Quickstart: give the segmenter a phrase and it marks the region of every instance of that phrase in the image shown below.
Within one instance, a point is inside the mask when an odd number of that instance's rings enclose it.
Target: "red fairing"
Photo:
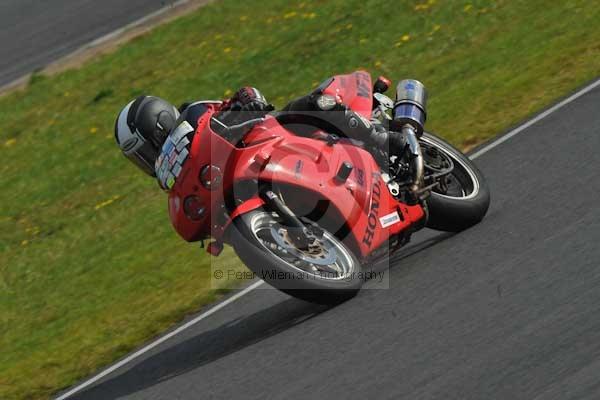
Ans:
[[[262,206],[263,202],[257,197],[258,182],[267,182],[274,187],[293,191],[294,195],[284,199],[297,215],[305,215],[317,209],[323,212],[322,218],[338,223],[340,233],[345,232],[345,240],[350,243],[362,258],[366,258],[376,249],[424,218],[424,211],[420,205],[410,206],[396,200],[391,194],[381,176],[380,169],[369,152],[343,141],[333,145],[310,138],[296,136],[280,125],[274,117],[267,116],[265,122],[255,127],[244,139],[245,147],[235,147],[210,129],[210,118],[217,109],[216,105],[199,119],[198,127],[190,148],[190,155],[169,194],[169,212],[174,229],[187,241],[195,241],[211,236],[219,242],[225,240],[224,234],[233,217]],[[337,77],[325,91],[334,92],[355,110],[370,118],[372,104],[370,77],[364,71]],[[188,196],[197,196],[206,209],[202,217],[193,219],[186,215],[184,204]],[[343,182],[335,176],[344,162],[352,164],[353,168],[349,178]],[[213,182],[209,190],[202,182],[202,171],[209,165]],[[214,177],[220,173],[222,177],[215,181]],[[188,203],[198,205],[196,201]]]
[[[359,71],[349,74],[335,76],[333,81],[322,93],[335,96],[339,103],[342,103],[347,105],[355,111],[367,118],[371,117],[373,102],[372,83],[370,74],[363,71]]]

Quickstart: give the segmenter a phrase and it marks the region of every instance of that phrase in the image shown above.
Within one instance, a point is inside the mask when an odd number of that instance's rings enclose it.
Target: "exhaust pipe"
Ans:
[[[411,125],[405,124],[402,130],[403,136],[407,139],[408,147],[410,154],[410,158],[412,177],[413,183],[410,188],[411,192],[418,192],[422,186],[424,181],[424,163],[422,153],[415,130]]]
[[[418,139],[423,133],[426,119],[426,112],[427,92],[423,84],[416,80],[408,79],[400,82],[397,86],[396,95],[396,99],[393,111],[393,120],[390,124],[392,130],[402,132],[407,140],[411,158],[411,166],[413,182],[411,189],[412,192],[418,192],[423,183],[424,171],[424,163],[422,154]]]
[[[400,132],[404,125],[411,125],[415,130],[419,137],[423,132],[424,126],[426,119],[426,111],[427,93],[423,84],[416,80],[407,79],[402,81],[397,85],[396,96],[393,112],[393,117],[392,128]]]

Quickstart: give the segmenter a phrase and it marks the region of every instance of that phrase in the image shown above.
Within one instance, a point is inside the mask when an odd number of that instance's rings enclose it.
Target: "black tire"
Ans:
[[[426,144],[435,146],[440,151],[451,157],[456,169],[452,173],[453,177],[463,188],[464,192],[459,196],[443,195],[434,191],[426,201],[429,213],[427,227],[437,230],[453,232],[458,232],[468,228],[480,222],[486,214],[490,203],[490,191],[483,174],[469,158],[446,141],[431,133],[424,133],[420,140]]]
[[[336,245],[345,248],[343,255],[348,265],[352,264],[352,274],[343,279],[336,280],[323,277],[319,275],[313,275],[308,279],[296,279],[292,282],[288,279],[281,279],[277,276],[296,276],[309,277],[308,273],[284,260],[265,247],[254,233],[253,225],[256,218],[268,218],[264,216],[267,215],[277,222],[277,216],[265,210],[259,209],[245,214],[235,219],[229,231],[230,241],[240,259],[259,277],[276,288],[292,296],[311,302],[321,304],[336,304],[354,297],[360,289],[363,283],[361,265],[354,255],[342,242],[325,230],[325,234],[329,239],[337,241]],[[341,248],[336,250],[341,252]]]

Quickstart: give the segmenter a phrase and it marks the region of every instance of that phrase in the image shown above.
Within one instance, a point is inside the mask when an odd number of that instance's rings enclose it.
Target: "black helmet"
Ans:
[[[150,176],[155,176],[155,162],[168,135],[174,127],[179,114],[175,106],[160,98],[151,96],[140,96],[125,107],[120,113],[115,124],[115,138],[124,155],[137,166]]]

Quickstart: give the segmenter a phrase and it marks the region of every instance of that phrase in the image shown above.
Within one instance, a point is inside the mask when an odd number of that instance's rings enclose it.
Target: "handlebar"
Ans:
[[[212,116],[211,121],[211,128],[217,132],[229,141],[233,143],[237,143],[244,135],[256,125],[265,121],[265,118],[257,118],[249,120],[239,124],[235,125],[228,126],[224,124],[216,118]]]

